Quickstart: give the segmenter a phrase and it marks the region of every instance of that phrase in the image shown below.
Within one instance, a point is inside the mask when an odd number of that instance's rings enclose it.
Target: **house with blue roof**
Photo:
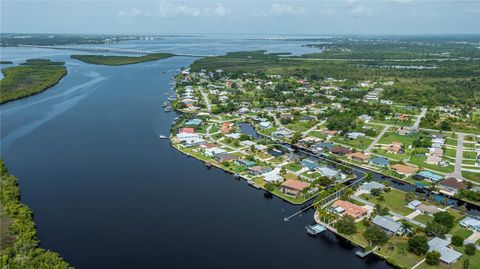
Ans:
[[[436,174],[431,172],[431,171],[430,171],[425,170],[421,171],[412,177],[417,180],[424,180],[428,182],[437,182],[443,179],[444,177],[441,175]]]
[[[307,159],[305,159],[301,161],[300,164],[304,167],[310,170],[310,171],[314,171],[318,166],[318,164],[314,161]]]
[[[326,176],[332,178],[338,178],[340,177],[340,173],[336,170],[329,168],[325,166],[326,167],[321,167],[317,169],[319,173],[323,176]]]
[[[186,122],[185,125],[194,126],[199,126],[202,122],[202,120],[197,118],[193,119],[192,119]]]
[[[387,158],[383,157],[378,157],[370,159],[369,163],[372,165],[378,166],[381,167],[387,167],[389,164],[389,160]]]
[[[256,162],[243,159],[240,159],[235,161],[235,163],[238,165],[248,167],[252,167],[256,165]]]

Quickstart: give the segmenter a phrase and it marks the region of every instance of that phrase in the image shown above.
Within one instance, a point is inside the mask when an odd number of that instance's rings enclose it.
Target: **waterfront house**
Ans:
[[[384,230],[387,234],[391,236],[395,234],[401,234],[401,224],[388,217],[376,215],[372,220],[372,224],[373,224]]]
[[[360,152],[355,152],[345,155],[350,159],[356,161],[362,162],[367,162],[371,155]]]
[[[317,162],[314,161],[309,159],[305,159],[301,161],[300,160],[300,164],[305,168],[306,168],[311,171],[314,171],[318,166]]]
[[[450,243],[449,241],[436,237],[428,241],[429,251],[436,251],[440,253],[440,260],[444,263],[448,265],[452,264],[458,260],[462,255],[462,254],[448,247]]]
[[[241,137],[241,133],[230,133],[228,134],[227,134],[224,136],[235,140],[240,138]]]
[[[227,151],[223,149],[217,147],[214,147],[210,148],[206,148],[204,151],[204,155],[208,157],[212,157],[218,154],[222,153],[226,153]]]
[[[310,184],[309,183],[291,179],[287,180],[281,184],[281,190],[283,194],[295,197],[299,197],[304,190],[310,186]]]
[[[372,189],[384,189],[385,187],[385,185],[375,181],[369,181],[371,182],[366,182],[362,184],[357,192],[358,195],[363,194],[368,194],[370,193]]]
[[[239,157],[233,154],[225,152],[217,154],[214,157],[215,160],[219,162],[227,162],[234,161],[239,159]]]
[[[180,143],[183,145],[187,147],[192,147],[201,145],[207,142],[203,139],[199,137],[192,137],[190,138],[185,139]]]
[[[246,167],[252,167],[256,165],[256,162],[243,159],[240,159],[235,161],[235,163],[238,165]]]
[[[210,143],[204,143],[206,144],[202,144],[200,147],[205,150],[206,149],[208,149],[218,147],[214,144]]]
[[[419,169],[417,168],[412,166],[400,164],[395,164],[391,166],[391,169],[395,171],[400,174],[406,175],[410,175],[414,173]]]
[[[340,173],[338,171],[325,166],[317,169],[318,172],[323,176],[329,177],[332,178],[338,178],[340,177]]]
[[[453,196],[458,193],[460,189],[465,189],[466,187],[464,184],[455,178],[451,177],[449,177],[439,182],[436,186],[436,187],[440,189],[440,193],[441,192],[448,195]]]
[[[254,145],[254,148],[258,151],[263,151],[268,149],[268,147],[264,145],[262,145],[256,144],[258,145]]]
[[[430,148],[429,149],[429,154],[432,155],[440,157],[442,157],[444,153],[442,148],[436,148],[432,147]]]
[[[364,207],[356,205],[347,201],[340,200],[336,200],[332,205],[332,210],[337,213],[341,215],[347,215],[352,217],[356,220],[359,220],[364,217],[368,215],[368,209]]]
[[[202,120],[200,119],[194,118],[196,119],[192,119],[186,122],[185,125],[190,126],[199,126],[202,122]]]
[[[480,220],[472,218],[473,217],[467,217],[462,220],[459,224],[463,227],[467,228],[474,231],[480,232]]]
[[[195,129],[193,128],[180,128],[178,131],[179,134],[184,133],[191,134],[195,133]]]
[[[272,126],[271,122],[269,121],[263,121],[259,123],[260,127],[264,129],[269,128]]]
[[[264,181],[267,182],[279,182],[283,180],[283,178],[280,174],[280,168],[276,168],[268,172],[264,173],[263,172]]]
[[[311,150],[315,152],[320,152],[324,150],[330,150],[334,147],[333,143],[329,142],[319,142],[311,147]]]
[[[370,159],[369,163],[372,165],[380,167],[387,167],[389,164],[389,160],[387,158],[381,157],[378,157]]]
[[[422,170],[424,171],[421,171],[412,177],[417,180],[424,180],[428,182],[437,182],[443,179],[444,177],[440,175],[436,174],[433,173],[427,170]]]
[[[342,156],[346,154],[353,153],[351,152],[353,151],[348,148],[341,146],[337,146],[330,149],[331,154],[332,153],[338,155],[342,155]]]
[[[273,170],[269,167],[261,166],[252,166],[254,167],[250,167],[248,170],[252,175],[256,176],[260,175],[265,174],[272,171]]]
[[[292,132],[290,130],[282,129],[278,129],[278,130],[271,133],[271,135],[277,138],[288,138],[292,136]]]
[[[328,130],[324,130],[321,132],[327,136],[327,138],[330,138],[336,135],[337,133],[338,132],[334,130],[330,130],[326,129]]]
[[[248,140],[243,140],[245,141],[240,141],[239,144],[244,147],[249,147],[253,145],[253,146],[257,144],[256,143],[252,141]]]

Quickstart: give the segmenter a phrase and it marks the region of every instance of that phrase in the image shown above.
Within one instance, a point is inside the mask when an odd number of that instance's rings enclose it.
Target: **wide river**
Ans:
[[[183,155],[171,147],[168,141],[158,139],[158,134],[167,134],[176,113],[165,113],[161,106],[171,92],[170,80],[179,68],[188,66],[195,58],[175,57],[158,61],[126,66],[112,67],[85,64],[68,58],[72,51],[25,48],[1,48],[1,60],[12,60],[17,64],[29,58],[46,58],[66,61],[68,74],[59,84],[40,94],[1,106],[1,155],[12,173],[19,178],[22,191],[22,199],[34,212],[42,247],[56,251],[77,268],[340,268],[390,268],[385,262],[372,257],[361,259],[355,256],[353,247],[328,232],[316,238],[307,235],[304,226],[313,222],[313,210],[286,222],[283,218],[299,209],[277,198],[265,198],[263,193],[217,169],[207,169],[203,163]],[[167,52],[209,54],[220,54],[230,51],[264,49],[274,52],[308,53],[315,49],[301,47],[301,43],[242,36],[177,37],[151,41],[128,41],[113,46]]]

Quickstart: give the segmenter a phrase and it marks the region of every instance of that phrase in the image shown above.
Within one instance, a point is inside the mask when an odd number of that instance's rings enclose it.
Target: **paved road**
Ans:
[[[211,105],[207,94],[201,90],[199,90],[204,100],[208,111],[211,112]]]
[[[378,142],[384,135],[387,131],[389,129],[390,125],[386,125],[379,134],[368,147],[366,150],[366,152],[370,152],[370,151]]]
[[[409,218],[407,218],[404,216],[392,211],[390,211],[390,214],[396,218],[400,219],[404,219],[413,224],[421,227],[424,228],[427,226],[424,224]],[[370,206],[375,207],[375,204],[374,204],[359,197],[354,195],[350,196],[350,198],[357,201]]]
[[[302,135],[308,135],[308,133],[312,131],[317,129],[317,127],[325,123],[325,120],[319,122],[309,129],[303,132],[302,131]]]
[[[458,138],[457,136],[456,156],[454,172],[452,175],[452,176],[457,178],[462,179],[462,166],[463,150],[463,146],[465,134],[463,133],[457,133]]]
[[[418,129],[420,124],[421,119],[425,117],[427,110],[427,108],[421,108],[421,112],[419,116],[417,117],[416,121],[412,127],[414,129]]]

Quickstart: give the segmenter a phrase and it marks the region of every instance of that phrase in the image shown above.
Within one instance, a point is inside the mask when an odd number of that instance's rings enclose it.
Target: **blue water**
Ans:
[[[354,248],[328,232],[316,238],[307,236],[304,226],[313,222],[311,211],[285,222],[284,217],[299,209],[276,198],[264,197],[264,193],[217,169],[207,169],[203,163],[183,155],[171,147],[167,140],[158,140],[158,134],[167,134],[176,113],[164,113],[161,104],[168,99],[164,93],[171,91],[170,79],[179,68],[187,66],[196,59],[189,57],[175,57],[153,62],[115,67],[89,65],[68,58],[70,51],[23,48],[1,48],[1,60],[12,60],[17,64],[29,58],[46,58],[65,61],[69,73],[59,84],[40,94],[0,106],[1,128],[1,155],[12,173],[19,178],[23,202],[32,208],[43,247],[59,252],[67,261],[78,268],[256,268],[264,267],[291,268],[307,267],[338,268],[390,268],[385,263],[374,258],[360,259],[354,255]],[[287,43],[282,41],[248,40],[243,37],[214,37],[173,38],[154,41],[133,41],[114,45],[118,47],[148,49],[169,52],[219,54],[234,50],[266,49],[273,52],[305,53],[313,49],[301,47],[298,42]]]

